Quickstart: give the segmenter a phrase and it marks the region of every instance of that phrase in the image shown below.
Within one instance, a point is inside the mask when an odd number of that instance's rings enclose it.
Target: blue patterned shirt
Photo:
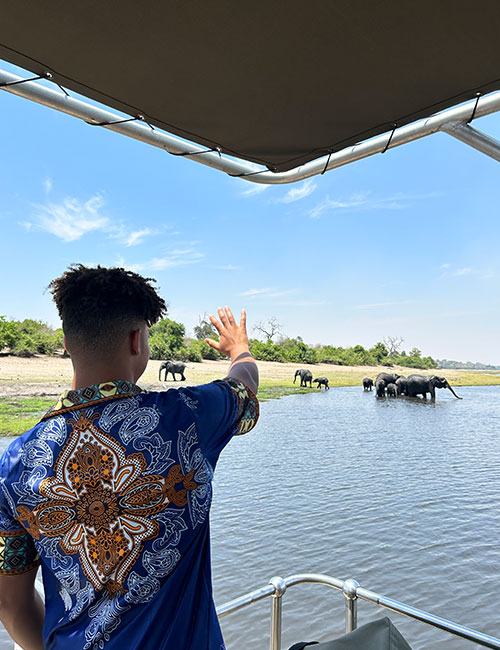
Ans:
[[[109,382],[64,394],[57,403],[35,427],[12,443],[0,460],[0,574],[15,575],[41,565],[46,598],[44,648],[51,650],[72,648],[86,650],[137,648],[144,650],[222,650],[224,645],[212,597],[208,514],[212,495],[211,480],[220,452],[233,435],[248,432],[258,420],[258,401],[244,385],[230,378],[202,386],[162,392],[145,392],[129,382]]]

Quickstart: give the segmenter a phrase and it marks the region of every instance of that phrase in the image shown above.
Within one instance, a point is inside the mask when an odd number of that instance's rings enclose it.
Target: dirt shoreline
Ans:
[[[11,356],[0,356],[0,399],[12,399],[26,397],[57,397],[65,390],[71,387],[72,367],[70,359],[62,357],[48,357],[40,355],[30,358],[22,358]],[[378,372],[389,370],[384,367],[350,367],[321,364],[312,365],[288,363],[264,362],[258,361],[261,383],[265,386],[287,386],[292,387],[295,370],[300,367],[309,368],[315,377],[327,376],[333,386],[361,385],[362,378],[366,376],[374,378]],[[407,375],[413,373],[445,375],[453,385],[465,385],[500,384],[500,374],[491,372],[454,370],[418,371],[412,369],[395,367],[392,371]],[[205,361],[201,363],[187,363],[185,386],[206,383],[225,376],[229,365],[228,361]],[[139,384],[143,389],[158,390],[179,386],[181,382],[159,382],[158,377],[160,361],[151,360]]]

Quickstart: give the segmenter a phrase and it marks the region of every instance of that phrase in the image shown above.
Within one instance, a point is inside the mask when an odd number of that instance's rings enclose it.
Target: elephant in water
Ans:
[[[327,377],[321,377],[313,379],[313,383],[318,383],[317,388],[319,388],[323,385],[325,388],[325,390],[329,390],[329,381]]]
[[[164,381],[167,381],[167,374],[171,373],[174,381],[176,381],[175,375],[176,373],[181,375],[181,381],[185,381],[184,371],[186,367],[186,363],[180,362],[167,360],[160,365],[159,374],[159,381],[161,381],[161,377],[162,371],[165,371]]]
[[[407,377],[407,385],[408,389],[407,393],[409,397],[415,397],[422,394],[425,400],[429,392],[432,400],[435,400],[435,388],[448,388],[457,399],[463,399],[457,395],[449,384],[445,377],[439,377],[434,375],[430,376],[425,376],[414,374]]]
[[[389,397],[397,397],[398,395],[398,390],[397,385],[393,383],[389,383],[386,388],[388,398]]]
[[[376,396],[379,397],[383,397],[385,396],[386,384],[384,380],[382,379],[378,379],[375,383]]]
[[[395,383],[397,387],[398,391],[398,395],[404,395],[406,396],[408,394],[407,389],[407,381],[406,377],[402,376],[400,376],[396,381]]]
[[[373,383],[374,383],[372,379],[367,377],[364,377],[362,381],[364,391],[372,391]]]
[[[397,379],[402,376],[401,375],[394,373],[388,373],[382,372],[377,375],[375,382],[382,380],[384,381],[386,386],[391,383],[396,383]]]
[[[309,385],[311,389],[312,387],[312,381],[313,377],[311,372],[308,370],[304,369],[300,369],[295,372],[294,381],[293,383],[295,384],[295,381],[298,376],[300,377],[300,387],[307,387],[307,382],[309,382]]]

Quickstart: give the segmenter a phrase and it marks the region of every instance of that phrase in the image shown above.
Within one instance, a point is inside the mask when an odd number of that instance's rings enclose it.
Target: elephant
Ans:
[[[375,384],[376,394],[377,397],[383,397],[385,396],[386,384],[384,380],[380,379],[376,380]]]
[[[372,379],[367,377],[364,377],[362,381],[364,391],[372,391],[373,383],[374,383]]]
[[[388,373],[382,372],[377,375],[375,382],[382,380],[385,382],[386,386],[391,383],[395,383],[397,380],[401,375],[394,373]]]
[[[389,397],[397,397],[398,395],[398,389],[396,384],[394,383],[389,383],[386,388],[388,398]]]
[[[329,381],[327,377],[321,377],[313,379],[313,383],[318,383],[317,388],[319,388],[323,385],[325,388],[325,390],[329,390]]]
[[[422,394],[425,400],[428,392],[430,393],[431,399],[435,400],[435,388],[448,388],[457,399],[463,399],[458,396],[448,382],[445,377],[439,377],[434,375],[428,376],[414,374],[407,377],[407,393],[409,397],[415,397]]]
[[[402,376],[400,376],[396,381],[395,383],[397,387],[398,391],[398,395],[404,395],[406,396],[408,394],[407,389],[407,381],[406,377]]]
[[[295,372],[294,380],[294,384],[297,377],[298,375],[300,378],[300,387],[307,387],[307,382],[309,382],[309,385],[311,389],[312,387],[312,381],[313,377],[311,372],[308,370],[304,369],[300,369]]]
[[[167,374],[171,373],[174,381],[176,381],[175,375],[176,373],[181,375],[181,381],[185,381],[184,371],[186,367],[186,364],[182,362],[167,360],[160,365],[159,374],[159,381],[161,381],[161,374],[164,369],[165,373],[164,381],[167,381]]]

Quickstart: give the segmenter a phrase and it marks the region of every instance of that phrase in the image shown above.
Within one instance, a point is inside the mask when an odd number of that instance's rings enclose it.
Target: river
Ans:
[[[252,433],[233,440],[223,453],[216,472],[212,513],[212,547],[215,598],[217,605],[267,583],[272,576],[306,572],[325,573],[342,579],[353,577],[365,587],[495,636],[500,636],[500,596],[496,593],[500,575],[499,521],[500,498],[499,387],[464,387],[456,390],[465,399],[458,401],[446,390],[437,391],[436,402],[402,399],[377,399],[357,386],[288,397],[262,404],[260,423]],[[283,650],[299,640],[327,640],[343,633],[344,602],[340,593],[321,586],[301,585],[291,588],[284,597]],[[270,599],[221,620],[228,650],[264,650],[268,646]],[[444,650],[480,647],[394,614],[389,615],[415,650],[439,647]],[[386,615],[384,610],[365,602],[359,602],[358,624]],[[3,629],[0,633],[0,650],[11,648]]]

